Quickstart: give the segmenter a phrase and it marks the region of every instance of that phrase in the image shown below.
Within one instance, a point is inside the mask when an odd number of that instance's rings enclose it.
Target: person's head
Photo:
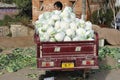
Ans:
[[[63,5],[62,4],[60,1],[58,1],[54,3],[54,8],[57,10],[62,10]]]

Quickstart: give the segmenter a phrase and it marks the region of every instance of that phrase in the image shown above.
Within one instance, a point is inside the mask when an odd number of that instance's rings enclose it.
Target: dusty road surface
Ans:
[[[3,75],[0,76],[0,80],[42,80],[38,77],[40,77],[40,75],[44,72],[36,69],[34,70],[28,69],[30,68],[26,68],[21,70],[20,70],[16,72],[11,73],[7,73]],[[90,74],[89,78],[86,80],[120,80],[120,69],[118,70],[105,71],[94,73],[96,74]],[[50,76],[52,77],[56,77],[56,80],[84,80],[80,77],[82,76],[76,75],[78,76],[73,76],[71,75],[75,75],[75,73],[71,73],[71,74],[67,72],[66,74],[66,72],[62,73],[64,72],[60,72],[55,76]],[[29,74],[33,75],[34,73],[35,77],[33,76],[28,76]],[[51,75],[46,75],[49,76]]]
[[[33,41],[33,36],[25,36],[27,37],[22,37],[6,38],[0,38],[0,47],[3,51],[1,52],[9,53],[12,49],[20,47],[26,47],[35,46],[34,39]],[[2,75],[0,75],[0,80],[41,80],[39,79],[40,75],[44,73],[45,72],[37,69],[23,68],[25,69],[22,69],[16,72],[10,73],[6,73]],[[120,69],[115,69],[113,70],[105,71],[97,72],[93,74],[90,74],[89,78],[86,80],[120,80]],[[81,78],[79,75],[75,76],[75,78],[73,77],[72,79],[69,77],[76,74],[74,73],[60,72],[54,77],[58,77],[55,79],[58,80],[83,80],[79,78]],[[50,74],[46,75],[49,76],[50,76]],[[78,78],[76,78],[77,76]]]
[[[7,37],[3,38],[5,37],[0,37],[0,48],[10,48],[23,47],[27,47],[35,45],[34,42],[33,36],[26,36],[22,37]]]
[[[98,72],[95,74],[90,75],[90,76],[88,80],[120,80],[120,69],[118,69],[114,70],[106,71]]]

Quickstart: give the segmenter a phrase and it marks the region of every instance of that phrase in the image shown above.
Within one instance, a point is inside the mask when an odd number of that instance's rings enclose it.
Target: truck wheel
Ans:
[[[39,76],[39,80],[44,80],[44,78],[47,78],[56,76],[56,72],[54,71],[45,71],[45,74],[43,74]]]
[[[89,69],[85,69],[83,72],[83,80],[84,80],[88,79],[90,72],[90,70]]]
[[[40,75],[39,78],[39,80],[44,80],[45,76],[46,75]]]

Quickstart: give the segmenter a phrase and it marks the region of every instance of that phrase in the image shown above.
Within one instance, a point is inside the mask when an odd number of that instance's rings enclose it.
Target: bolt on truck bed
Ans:
[[[36,50],[37,48],[37,68],[39,68],[45,70],[69,70],[86,69],[96,69],[100,68],[98,66],[98,37],[97,33],[95,33],[95,37],[94,40],[77,41],[60,42],[40,42],[40,40],[39,35],[35,34],[34,37],[35,42],[37,47]]]

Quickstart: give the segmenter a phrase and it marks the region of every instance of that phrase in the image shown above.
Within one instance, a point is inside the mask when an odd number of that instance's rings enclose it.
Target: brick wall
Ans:
[[[32,18],[33,22],[37,20],[39,15],[44,12],[47,11],[52,11],[54,6],[52,5],[57,1],[61,1],[63,5],[63,9],[65,6],[71,6],[72,7],[73,6],[72,2],[73,4],[76,0],[32,0]],[[75,7],[74,8],[74,12],[77,14],[75,15],[79,15],[79,17],[82,13],[82,0],[77,0]],[[95,6],[93,5],[95,4],[93,4],[91,5],[90,6],[92,10],[92,11],[98,9],[99,7],[97,3],[97,7]],[[88,8],[86,10],[87,15],[89,15]],[[92,0],[88,0],[90,1]]]

